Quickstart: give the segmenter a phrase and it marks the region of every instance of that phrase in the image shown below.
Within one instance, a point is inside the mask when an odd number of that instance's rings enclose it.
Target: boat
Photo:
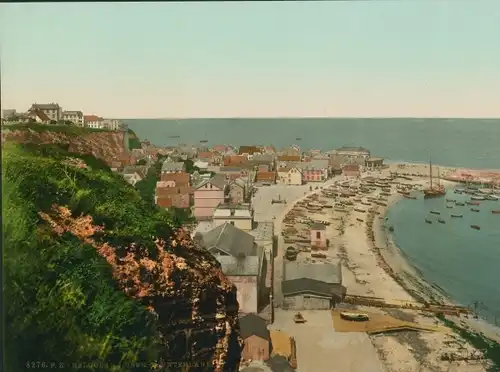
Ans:
[[[201,140],[198,142],[202,143],[206,143],[209,141],[207,140]]]
[[[492,214],[500,214],[500,210],[492,210]]]
[[[471,225],[470,227],[477,230],[480,230],[480,226],[476,225]]]
[[[458,206],[463,206],[466,204],[462,202],[455,202],[455,205]]]
[[[440,211],[436,211],[434,210],[429,212],[432,214],[434,214],[439,215],[440,213]]]
[[[431,224],[432,224],[432,221],[426,218],[425,221],[426,223]]]
[[[177,135],[173,135],[175,136],[170,136],[167,138],[176,139],[180,138],[181,137]]]
[[[448,199],[447,197],[446,202],[455,203],[456,201],[456,199]]]
[[[454,208],[454,206],[452,205],[446,205],[446,208]]]
[[[480,210],[475,208],[471,208],[471,211],[476,212],[480,212]]]
[[[440,177],[439,176],[439,167],[438,170],[438,183],[437,185],[433,185],[432,167],[432,163],[431,160],[429,164],[430,168],[430,174],[429,172],[430,183],[430,187],[426,189],[423,190],[424,194],[424,198],[432,198],[441,197],[447,194],[445,189],[439,182]]]
[[[436,220],[440,223],[444,224],[447,222],[441,218],[439,218]]]
[[[408,199],[411,199],[416,200],[417,198],[418,197],[412,196],[409,194],[403,194],[404,197]]]
[[[485,197],[483,196],[474,195],[469,199],[474,200],[478,200],[480,201],[485,200]]]
[[[485,198],[487,200],[496,201],[500,200],[500,198],[498,196],[494,195],[486,195]]]
[[[299,141],[303,138],[297,137],[296,140]]]
[[[466,203],[466,204],[471,205],[476,205],[474,206],[480,205],[480,202],[476,201],[469,201],[467,202]]]
[[[306,321],[305,319],[300,312],[297,312],[294,316],[294,322],[297,323],[305,323]]]
[[[452,214],[449,216],[456,218],[462,218],[463,216],[463,214]]]
[[[461,194],[466,190],[462,189],[455,189],[454,192],[456,194]]]
[[[341,318],[345,320],[356,321],[367,321],[369,320],[369,316],[367,314],[359,313],[341,312],[340,314]]]

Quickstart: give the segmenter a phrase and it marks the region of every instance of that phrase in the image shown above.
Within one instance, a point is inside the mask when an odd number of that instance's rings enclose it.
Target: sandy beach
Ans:
[[[368,187],[364,180],[338,176],[324,184],[318,184],[318,189],[306,190],[301,186],[299,198],[281,208],[275,220],[275,233],[280,236],[277,255],[275,262],[275,301],[279,308],[281,297],[280,290],[283,250],[291,244],[285,244],[282,236],[308,237],[308,220],[325,221],[328,225],[325,231],[330,247],[322,253],[326,256],[322,259],[312,259],[305,245],[292,244],[299,252],[297,260],[307,262],[328,262],[340,259],[344,269],[342,275],[349,296],[366,296],[375,297],[392,304],[420,303],[424,302],[453,304],[439,289],[423,280],[417,269],[410,265],[392,240],[390,232],[384,222],[386,213],[391,206],[403,197],[402,192],[414,193],[429,185],[429,165],[400,163],[391,165],[383,170],[369,173],[363,175],[385,183],[385,187]],[[380,309],[355,305],[358,310],[384,313],[399,319],[425,325],[440,326],[440,332],[417,332],[403,331],[392,335],[384,334],[368,337],[378,357],[376,362],[368,351],[365,356],[374,363],[383,362],[383,367],[373,367],[372,370],[385,370],[389,372],[452,371],[465,372],[486,371],[488,361],[445,361],[441,359],[445,353],[461,356],[479,353],[470,344],[456,335],[432,314],[420,310],[400,309]],[[300,354],[301,346],[307,349],[307,355],[303,359],[313,360],[335,352],[331,350],[318,351],[318,345],[311,347],[311,340],[302,335],[307,325],[298,326],[286,319],[290,317],[285,310],[278,310],[274,326],[285,330],[296,338],[298,350],[299,371],[333,372],[331,368],[308,363],[300,369]],[[500,338],[500,332],[480,320],[462,318],[448,317],[460,324],[483,332],[490,337]],[[458,169],[434,166],[436,173],[443,177]],[[391,172],[406,173],[412,178],[388,181]],[[345,364],[345,372],[366,371],[359,366]],[[329,318],[319,314],[326,311],[309,313],[311,323],[317,324],[317,317]],[[311,210],[306,206],[310,202],[333,207]],[[338,358],[348,359],[350,354],[347,349],[338,354]],[[339,333],[330,330],[329,338],[341,337]],[[353,333],[343,333],[342,337],[354,337]],[[454,185],[448,181],[439,181],[446,186]],[[315,331],[321,339],[321,330],[316,327]]]

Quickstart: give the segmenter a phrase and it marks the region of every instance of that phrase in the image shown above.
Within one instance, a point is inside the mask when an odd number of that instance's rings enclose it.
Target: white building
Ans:
[[[63,120],[65,121],[69,121],[80,126],[84,126],[84,117],[83,112],[79,111],[64,111],[63,114]]]
[[[44,113],[51,121],[55,121],[57,122],[63,120],[63,116],[62,107],[58,105],[60,104],[55,103],[45,104],[38,104],[34,103],[28,111],[28,113],[32,111],[40,111]]]
[[[103,118],[99,117],[95,115],[85,115],[84,118],[84,125],[89,128],[100,129],[104,128],[103,127]]]
[[[120,124],[119,120],[115,119],[103,119],[102,122],[103,128],[106,129],[113,130],[117,130],[120,128]]]
[[[303,181],[303,176],[302,172],[298,167],[292,166],[287,166],[278,169],[278,182],[288,185],[302,185]]]
[[[243,231],[251,231],[253,228],[253,216],[254,214],[250,204],[238,204],[238,205],[226,203],[221,203],[223,204],[219,204],[213,213],[212,218],[215,227],[222,225],[225,223],[229,223],[234,226]]]

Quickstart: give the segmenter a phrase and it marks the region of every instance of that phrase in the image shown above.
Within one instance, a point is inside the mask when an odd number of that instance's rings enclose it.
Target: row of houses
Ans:
[[[103,129],[116,130],[120,129],[120,122],[116,119],[107,119],[94,115],[84,115],[82,111],[75,110],[63,111],[62,107],[57,103],[41,104],[34,103],[25,113],[18,112],[14,109],[9,109],[3,110],[3,122],[7,124],[11,122],[15,123],[34,122],[42,124],[54,124],[66,122],[70,122],[78,126],[99,129]]]

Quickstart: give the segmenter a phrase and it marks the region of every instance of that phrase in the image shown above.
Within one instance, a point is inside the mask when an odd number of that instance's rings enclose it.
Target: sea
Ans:
[[[244,145],[271,145],[279,149],[295,144],[304,150],[317,149],[328,150],[346,146],[362,146],[368,148],[374,156],[384,157],[387,162],[432,162],[439,165],[475,169],[500,169],[500,119],[382,118],[279,118],[266,119],[229,118],[225,119],[122,119],[142,139],[150,140],[154,145],[167,146],[182,144],[192,144],[210,147],[217,144]],[[458,303],[474,307],[482,317],[493,323],[500,325],[500,215],[491,213],[491,209],[500,209],[500,201],[485,201],[479,206],[480,212],[473,212],[467,207],[446,208],[444,198],[424,200],[404,199],[394,205],[388,213],[388,221],[394,228],[394,240],[410,263],[416,267],[427,281],[434,283]],[[446,223],[427,224],[424,220],[431,210],[440,210]],[[450,190],[447,198],[460,200],[467,198]],[[463,213],[463,218],[451,218],[450,213]],[[470,228],[471,224],[480,225],[481,231]]]

